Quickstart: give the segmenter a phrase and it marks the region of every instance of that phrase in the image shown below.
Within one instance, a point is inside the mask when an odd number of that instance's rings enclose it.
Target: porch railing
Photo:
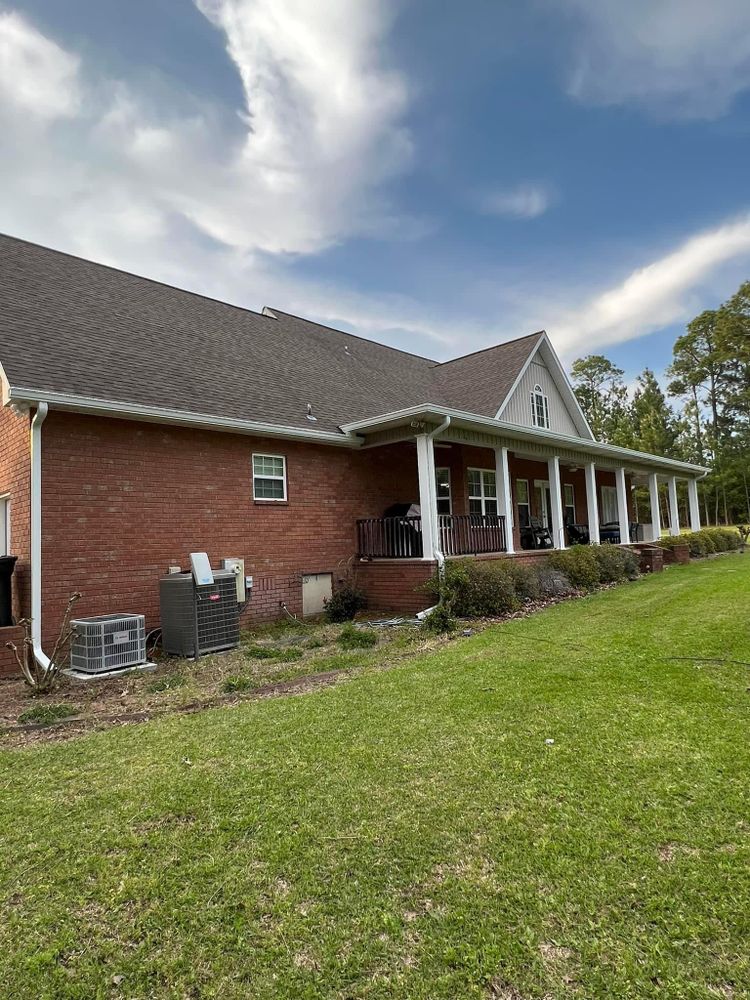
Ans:
[[[468,515],[439,515],[439,537],[441,550],[445,556],[502,552],[506,551],[505,517],[497,514],[470,514]]]
[[[357,521],[357,550],[359,558],[420,558],[423,554],[422,531],[422,520],[420,516],[361,519]],[[506,551],[505,517],[494,514],[471,514],[467,515],[438,515],[439,546],[444,555],[449,556],[502,552]]]

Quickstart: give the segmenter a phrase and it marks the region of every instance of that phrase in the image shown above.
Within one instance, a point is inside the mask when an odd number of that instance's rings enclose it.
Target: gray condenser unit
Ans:
[[[140,665],[146,662],[146,642],[145,619],[144,615],[128,614],[109,614],[73,620],[70,624],[74,630],[71,646],[70,666],[73,671],[94,675]]]
[[[226,570],[213,570],[213,583],[199,585],[191,572],[173,573],[160,578],[160,595],[162,646],[165,653],[178,656],[193,657],[238,646],[239,640],[239,606],[237,598],[236,573]]]

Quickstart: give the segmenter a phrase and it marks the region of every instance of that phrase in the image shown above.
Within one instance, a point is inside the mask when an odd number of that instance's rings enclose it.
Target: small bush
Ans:
[[[591,546],[591,549],[598,563],[601,583],[614,583],[636,578],[639,574],[639,562],[637,554],[631,550],[617,545],[609,544]]]
[[[364,593],[351,584],[345,584],[337,589],[325,603],[325,615],[328,621],[335,623],[340,623],[352,620],[359,611],[365,608],[367,602]]]
[[[462,618],[495,617],[517,609],[521,605],[515,587],[515,574],[510,561],[455,560],[446,564],[442,587],[442,598],[450,614]],[[439,581],[435,581],[430,585],[439,592]]]
[[[37,723],[45,725],[49,725],[66,718],[72,717],[78,714],[79,709],[73,706],[62,704],[57,704],[53,705],[37,705],[23,712],[18,719],[18,723]]]
[[[448,608],[445,604],[439,604],[433,610],[423,621],[422,626],[425,631],[435,634],[448,634],[456,630],[457,626],[457,621],[451,614]]]
[[[534,568],[534,574],[537,580],[541,598],[547,598],[568,596],[575,592],[575,588],[565,574],[559,570],[551,567],[546,563],[536,564]]]
[[[548,560],[550,567],[561,571],[575,587],[585,590],[590,590],[596,587],[601,581],[601,573],[599,563],[592,546],[577,545],[565,550],[551,552]]]
[[[186,678],[184,674],[176,673],[172,673],[161,676],[155,679],[146,686],[149,693],[158,693],[182,687],[186,682]]]
[[[253,681],[251,677],[240,675],[231,675],[226,677],[221,686],[222,693],[233,693],[245,691],[253,687]]]
[[[521,599],[538,600],[542,594],[539,577],[534,568],[527,566],[516,560],[507,560],[508,572],[512,580],[517,597]]]
[[[376,645],[378,641],[377,633],[371,629],[356,628],[351,624],[347,623],[343,627],[337,638],[338,644],[345,649],[359,649],[372,647]]]

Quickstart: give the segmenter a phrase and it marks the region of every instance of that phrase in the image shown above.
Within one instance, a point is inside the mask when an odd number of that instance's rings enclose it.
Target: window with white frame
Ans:
[[[618,522],[619,517],[618,513],[617,492],[616,487],[601,486],[601,523],[605,524]]]
[[[253,496],[255,500],[276,501],[285,501],[287,497],[286,470],[286,461],[284,456],[259,454],[253,454],[252,458],[253,472]]]
[[[574,487],[572,484],[564,484],[564,522],[566,525],[575,524],[576,522],[575,500]]]
[[[532,425],[537,427],[549,429],[550,425],[549,416],[549,407],[548,398],[539,384],[536,384],[531,393]]]
[[[496,475],[495,470],[472,469],[468,469],[469,509],[469,514],[488,514],[497,515],[498,511],[497,500]]]
[[[518,523],[521,528],[530,526],[530,507],[529,484],[527,479],[518,479],[516,482],[516,501],[518,516]]]
[[[436,484],[437,506],[438,514],[445,514],[450,515],[452,511],[451,493],[450,468],[436,468]]]

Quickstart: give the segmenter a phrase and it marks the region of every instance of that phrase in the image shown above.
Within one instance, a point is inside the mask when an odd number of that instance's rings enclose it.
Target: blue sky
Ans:
[[[128,0],[21,0],[0,7],[0,113],[4,150],[0,169],[0,230],[258,309],[266,303],[442,360],[545,327],[566,362],[591,351],[606,353],[632,376],[647,365],[662,373],[685,320],[727,297],[750,272],[750,6],[743,0],[631,0],[537,0],[499,3],[485,0],[449,5],[381,0]]]

